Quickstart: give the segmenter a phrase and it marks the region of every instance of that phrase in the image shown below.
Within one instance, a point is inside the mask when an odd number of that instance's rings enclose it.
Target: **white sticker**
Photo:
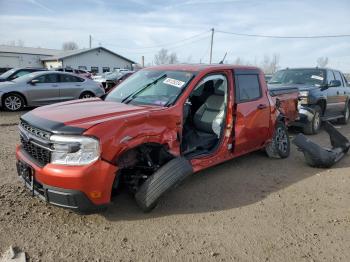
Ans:
[[[311,78],[316,79],[322,81],[323,81],[324,78],[320,76],[314,75],[312,75]]]
[[[185,82],[178,80],[170,78],[166,78],[163,82],[163,83],[174,86],[180,88],[185,84]]]

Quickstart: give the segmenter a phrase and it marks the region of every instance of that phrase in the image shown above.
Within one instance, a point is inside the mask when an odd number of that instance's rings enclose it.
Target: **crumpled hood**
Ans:
[[[155,110],[157,111],[162,109],[161,107],[151,106],[138,106],[114,102],[107,102],[98,98],[77,100],[55,104],[38,108],[31,111],[21,117],[21,119],[36,127],[53,133],[68,134],[80,134],[89,128],[97,124],[114,119],[123,119],[136,114],[140,114],[140,116]]]
[[[308,91],[319,88],[320,87],[312,86],[314,85],[300,84],[268,84],[268,88],[271,89],[283,88],[287,88],[291,87],[298,88],[299,91]]]

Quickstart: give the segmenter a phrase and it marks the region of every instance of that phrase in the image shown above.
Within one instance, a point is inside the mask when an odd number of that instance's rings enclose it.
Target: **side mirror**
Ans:
[[[32,85],[36,85],[34,84],[39,83],[39,80],[38,79],[34,79],[28,82],[28,83]]]
[[[337,87],[341,86],[341,84],[340,80],[331,80],[328,86],[329,87]]]

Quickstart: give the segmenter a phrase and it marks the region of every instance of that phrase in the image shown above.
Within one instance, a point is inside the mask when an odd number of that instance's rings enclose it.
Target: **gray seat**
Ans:
[[[224,104],[224,98],[225,98],[223,90],[216,88],[213,95],[209,96],[206,101],[197,111],[194,116],[194,124],[197,130],[210,134],[215,134],[212,126],[215,119],[219,113],[223,110]]]

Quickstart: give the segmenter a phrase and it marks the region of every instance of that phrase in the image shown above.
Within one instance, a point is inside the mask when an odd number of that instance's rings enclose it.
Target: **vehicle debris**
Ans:
[[[350,143],[348,139],[339,132],[332,124],[327,121],[324,124],[324,129],[329,135],[332,148],[322,147],[309,139],[303,134],[298,134],[292,142],[293,142],[304,155],[306,161],[309,166],[326,168],[330,167],[339,161],[348,151],[350,147]]]
[[[11,246],[10,247],[4,254],[1,258],[0,261],[3,262],[24,262],[26,261],[26,257],[25,253],[17,249],[19,248],[13,248],[15,247]]]

